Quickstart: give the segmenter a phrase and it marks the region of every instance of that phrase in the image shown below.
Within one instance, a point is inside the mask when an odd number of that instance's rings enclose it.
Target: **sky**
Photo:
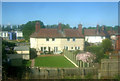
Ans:
[[[28,22],[28,21],[32,21],[39,20],[43,22],[45,26],[46,25],[51,25],[61,23],[65,24],[69,24],[72,27],[77,27],[79,23],[80,24],[81,24],[85,27],[95,26],[94,27],[98,24],[101,25],[113,26],[118,25],[118,2],[2,2],[2,24],[6,25],[7,24],[16,25],[20,24],[24,24]]]

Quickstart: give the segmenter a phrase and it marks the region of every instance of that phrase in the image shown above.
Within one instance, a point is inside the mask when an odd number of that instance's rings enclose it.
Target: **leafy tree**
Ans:
[[[18,25],[18,30],[22,31],[24,27],[24,24],[20,25]]]
[[[104,52],[112,51],[112,44],[111,40],[107,39],[105,39],[102,41],[102,45]]]
[[[73,27],[73,29],[78,29],[75,27]]]
[[[62,29],[65,29],[72,28],[68,25],[70,24],[61,24]],[[54,24],[55,25],[46,25],[45,28],[58,28],[58,25]]]
[[[88,29],[96,29],[96,27],[88,27]]]
[[[11,25],[7,25],[7,27],[4,27],[3,25],[3,31],[11,31]]]
[[[13,25],[12,28],[12,30],[14,30],[18,29],[17,26],[18,25]]]
[[[73,54],[76,55],[81,52],[80,50],[77,50],[73,51]]]
[[[86,51],[90,52],[96,55],[96,59],[95,62],[100,62],[102,58],[103,60],[104,56],[105,58],[103,50],[101,45],[97,46],[98,45],[94,45],[92,46],[88,46],[86,49]]]
[[[68,25],[70,24],[61,24],[62,29],[65,29],[72,28]]]
[[[41,28],[45,28],[45,27],[42,21],[37,21],[39,20],[35,21],[30,21],[25,24],[23,28],[23,37],[27,40],[29,40],[30,36],[34,31],[35,33],[35,26],[36,22],[39,22],[41,26]]]
[[[116,24],[116,27],[115,25],[113,29],[116,31],[118,31],[118,26]]]
[[[89,45],[90,47],[90,43],[86,41],[85,40],[85,44],[84,42],[85,46],[84,50],[86,51],[86,49]]]
[[[27,71],[28,72],[31,70],[27,68],[28,61],[23,60],[22,63],[24,63],[20,66],[12,66],[10,62],[7,61],[8,58],[6,54],[9,54],[7,53],[12,51],[11,50],[7,50],[4,48],[9,47],[10,48],[15,46],[15,43],[10,42],[3,40],[2,41],[2,78],[3,80],[7,80],[8,78],[11,79],[9,78],[13,79],[12,78],[16,79],[14,78],[18,79],[22,79],[23,76],[27,76],[25,75]],[[19,60],[21,59],[17,59],[17,63]]]
[[[14,53],[13,49],[12,49],[15,45],[15,43],[8,42],[4,40],[2,40],[2,64],[3,68],[2,71],[3,79],[6,79],[7,77],[8,71],[7,73],[9,65],[7,61],[7,57],[8,58],[6,54],[13,53]],[[10,48],[10,50],[6,50],[6,47]]]
[[[45,28],[57,28],[59,26],[55,24],[53,25],[46,25]]]
[[[0,32],[2,30],[2,26],[0,24]]]

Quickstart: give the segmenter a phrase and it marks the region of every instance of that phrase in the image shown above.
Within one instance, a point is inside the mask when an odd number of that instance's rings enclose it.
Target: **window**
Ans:
[[[67,50],[68,50],[68,46],[64,46],[64,49]]]
[[[55,38],[52,38],[52,41],[55,41]]]
[[[44,51],[46,51],[46,47],[44,47]]]
[[[77,47],[75,47],[75,50],[77,50]]]
[[[87,40],[88,42],[88,37]]]
[[[54,47],[54,52],[57,52],[58,51],[58,47]]]
[[[46,41],[49,41],[49,38],[46,38]]]
[[[68,47],[66,47],[66,50],[68,50]]]
[[[43,47],[41,47],[41,51],[43,51]]]
[[[70,41],[70,38],[67,38],[67,41]]]
[[[6,33],[4,33],[4,34],[6,38]]]
[[[104,39],[103,35],[101,38]]]
[[[73,47],[70,48],[73,49]]]
[[[78,50],[80,50],[80,47],[78,47]]]
[[[75,41],[75,38],[73,38],[73,41]]]

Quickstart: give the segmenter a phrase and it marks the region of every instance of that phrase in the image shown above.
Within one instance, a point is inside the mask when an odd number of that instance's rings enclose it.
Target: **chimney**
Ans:
[[[37,33],[40,29],[40,23],[38,22],[36,22],[35,29],[36,27],[36,31]]]
[[[119,34],[115,37],[117,37],[116,44],[116,50],[119,51],[120,51],[120,34]]]
[[[104,24],[102,27],[102,31],[106,30],[105,29]]]
[[[82,24],[79,24],[78,26],[78,30],[81,35],[82,33]]]
[[[97,23],[97,29],[96,30],[98,36],[99,33],[99,25]]]
[[[111,27],[110,30],[111,31],[114,29]]]
[[[61,23],[59,23],[58,26],[58,30],[61,31],[62,31]]]

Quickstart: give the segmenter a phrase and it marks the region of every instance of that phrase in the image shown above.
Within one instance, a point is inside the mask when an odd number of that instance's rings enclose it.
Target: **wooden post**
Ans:
[[[87,67],[89,67],[89,63],[87,63]]]
[[[82,67],[82,61],[80,59],[80,67]]]
[[[83,69],[85,66],[84,61],[83,63]]]

